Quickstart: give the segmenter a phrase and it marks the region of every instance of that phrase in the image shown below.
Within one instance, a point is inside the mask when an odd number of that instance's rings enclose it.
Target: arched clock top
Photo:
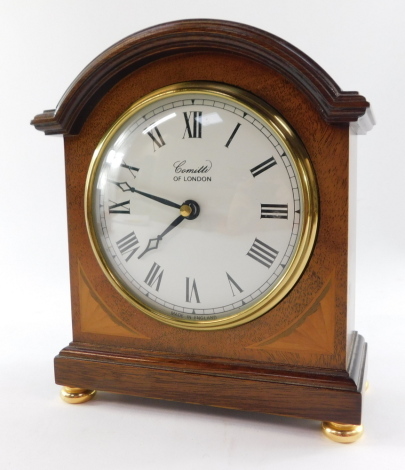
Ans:
[[[290,81],[307,96],[327,123],[345,125],[352,124],[357,133],[365,133],[373,126],[374,122],[369,104],[364,97],[353,91],[343,91],[325,71],[308,56],[292,45],[276,36],[256,28],[242,24],[218,20],[182,20],[152,27],[132,35],[115,44],[97,57],[78,75],[61,99],[55,110],[47,110],[36,116],[31,123],[39,130],[49,134],[75,135],[79,132],[87,117],[107,92],[130,73],[139,68],[165,57],[187,53],[222,53],[234,55],[255,61],[271,69],[275,70]]]

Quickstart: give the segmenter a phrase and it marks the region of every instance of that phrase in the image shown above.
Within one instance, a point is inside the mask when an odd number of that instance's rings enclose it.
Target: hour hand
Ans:
[[[158,248],[159,244],[163,237],[180,224],[184,219],[193,220],[199,215],[200,211],[199,204],[192,200],[187,200],[180,208],[180,215],[159,235],[156,238],[150,239],[146,248],[138,257],[138,259],[145,255],[147,252]]]
[[[154,250],[152,249],[157,249],[160,242],[167,233],[168,233],[182,222],[182,221],[186,218],[181,215],[175,219],[162,233],[155,238],[149,240],[147,247],[139,256],[138,259],[139,259],[149,251]]]
[[[137,190],[136,188],[131,186],[126,182],[118,182],[111,180],[107,180],[111,183],[114,184],[120,188],[124,192],[128,191],[139,194],[162,204],[179,209],[182,207],[178,204],[161,197],[157,196],[141,191]]]

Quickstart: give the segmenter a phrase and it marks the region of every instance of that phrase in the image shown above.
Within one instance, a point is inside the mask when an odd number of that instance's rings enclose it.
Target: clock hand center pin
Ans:
[[[185,218],[189,220],[193,220],[199,216],[200,212],[200,207],[198,203],[196,201],[192,200],[187,200],[181,205],[180,210],[180,214]]]
[[[191,215],[192,211],[192,209],[189,205],[185,204],[183,204],[180,208],[180,214],[185,218]]]

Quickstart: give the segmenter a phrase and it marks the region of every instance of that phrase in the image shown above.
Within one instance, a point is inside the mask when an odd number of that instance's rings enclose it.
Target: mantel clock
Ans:
[[[156,26],[130,36],[101,54],[76,78],[55,109],[36,116],[31,124],[48,134],[63,134],[65,147],[73,341],[55,357],[55,377],[67,402],[85,402],[98,390],[320,420],[326,433],[334,439],[349,443],[360,435],[366,356],[365,340],[353,330],[353,304],[348,284],[353,281],[351,231],[355,221],[349,177],[355,166],[353,151],[356,134],[364,133],[374,125],[368,101],[356,92],[343,92],[319,66],[296,48],[273,35],[245,25],[215,20],[186,20]]]

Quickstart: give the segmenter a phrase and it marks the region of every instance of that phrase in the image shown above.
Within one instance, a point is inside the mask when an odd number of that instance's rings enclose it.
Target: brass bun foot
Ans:
[[[74,404],[78,404],[86,402],[92,399],[97,391],[80,388],[64,386],[61,390],[60,395],[63,400],[68,403]]]
[[[344,443],[351,443],[357,441],[361,436],[363,432],[363,425],[355,425],[343,424],[332,422],[326,422],[322,422],[322,429],[324,434],[329,438],[335,442]]]

